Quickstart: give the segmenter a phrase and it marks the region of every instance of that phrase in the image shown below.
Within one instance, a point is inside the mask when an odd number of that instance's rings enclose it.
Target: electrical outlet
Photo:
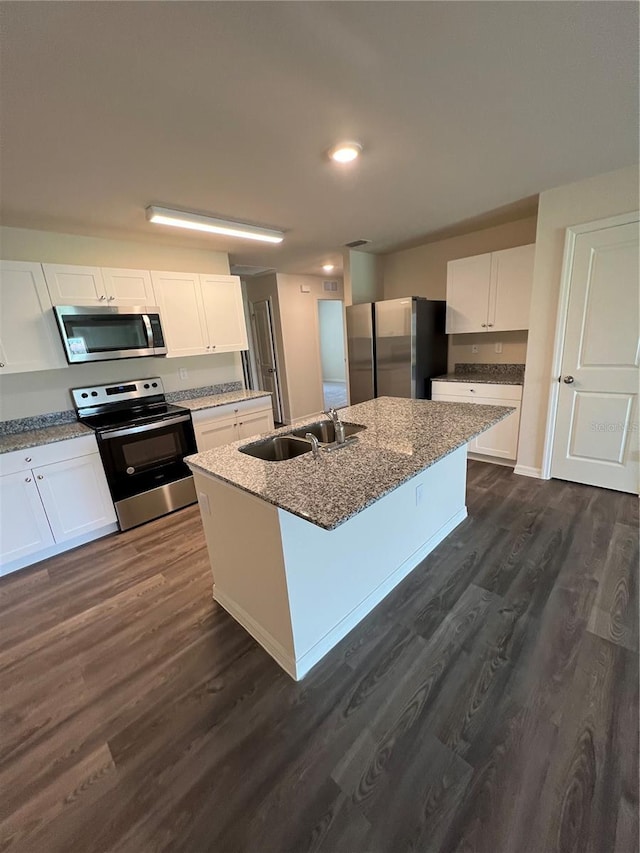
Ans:
[[[495,345],[495,353],[497,354],[501,354],[503,350],[503,346],[501,342],[496,342]]]
[[[479,350],[479,349],[478,345],[475,345],[475,344],[471,346],[471,350],[472,354],[478,354]]]
[[[188,379],[188,372],[187,368],[180,368],[178,372],[179,377],[182,381]]]

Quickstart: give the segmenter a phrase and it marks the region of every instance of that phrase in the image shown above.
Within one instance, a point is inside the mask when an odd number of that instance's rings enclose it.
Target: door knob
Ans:
[[[267,372],[271,374],[275,373],[275,369],[271,368],[269,368],[268,367]]]
[[[566,375],[568,376],[563,377],[563,382],[566,384],[573,384],[574,382],[574,377],[570,375]]]

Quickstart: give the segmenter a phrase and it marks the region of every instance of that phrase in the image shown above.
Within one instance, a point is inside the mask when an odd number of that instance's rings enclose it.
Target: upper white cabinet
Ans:
[[[156,304],[160,307],[162,323],[169,357],[175,357],[236,351],[247,349],[247,334],[243,308],[240,280],[235,276],[221,276],[191,273],[151,272]]]
[[[529,324],[529,312],[533,274],[534,245],[528,245],[456,260],[448,262],[446,332],[452,334],[478,332],[491,332],[527,329]]]
[[[0,265],[0,374],[14,373],[67,367],[61,342],[56,327],[51,304],[41,265],[36,263],[2,261]]]
[[[211,350],[217,352],[239,351],[248,349],[247,333],[240,281],[237,276],[224,276],[200,275],[205,318]]]
[[[142,270],[90,267],[74,265],[42,264],[53,305],[68,305],[89,306],[101,304],[106,305],[154,305],[150,272]]]

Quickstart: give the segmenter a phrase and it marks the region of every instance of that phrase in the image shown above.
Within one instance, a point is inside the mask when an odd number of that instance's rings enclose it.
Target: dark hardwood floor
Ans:
[[[74,853],[168,851],[231,853],[401,853],[407,851],[514,853],[633,853],[638,847],[638,500],[631,496],[558,481],[544,482],[518,477],[505,467],[469,463],[468,519],[302,682],[295,684],[211,598],[211,578],[197,511],[194,507],[125,534],[110,536],[0,581],[0,695],[1,699],[0,850]]]

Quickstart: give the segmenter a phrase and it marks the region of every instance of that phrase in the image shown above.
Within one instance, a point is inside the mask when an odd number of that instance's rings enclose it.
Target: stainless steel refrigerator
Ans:
[[[431,378],[447,373],[447,336],[445,332],[445,301],[431,300],[418,297],[408,297],[372,303],[357,304],[346,308],[350,390],[350,402],[354,404],[380,396],[391,396],[424,399],[431,399]]]

